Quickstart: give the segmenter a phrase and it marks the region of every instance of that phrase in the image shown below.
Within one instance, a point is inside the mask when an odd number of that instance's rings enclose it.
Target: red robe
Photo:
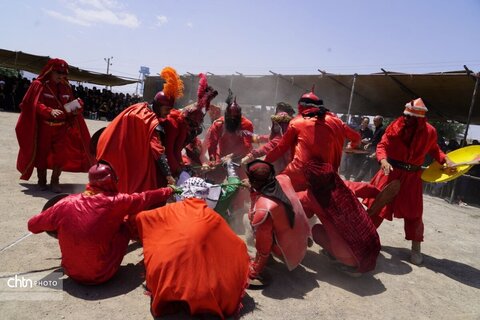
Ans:
[[[437,143],[437,133],[435,128],[427,122],[425,118],[417,118],[418,126],[415,131],[404,128],[404,117],[398,118],[388,126],[383,136],[381,141],[377,146],[376,154],[378,161],[389,158],[406,163],[418,166],[423,165],[427,154],[440,163],[445,163],[445,155],[441,150]],[[380,212],[380,217],[385,219],[392,220],[392,216],[399,218],[412,219],[421,218],[423,213],[423,193],[421,175],[422,171],[408,171],[398,168],[394,168],[387,177],[380,168],[377,174],[372,178],[371,183],[381,190],[390,182],[397,179],[401,181],[401,187],[395,199]],[[371,199],[366,202],[369,206],[374,199]]]
[[[305,213],[287,175],[277,175],[277,180],[285,194],[290,201],[295,215],[293,227],[290,226],[283,203],[278,200],[270,198],[258,193],[254,193],[255,198],[252,201],[252,209],[249,213],[249,217],[251,225],[255,232],[255,246],[257,251],[254,266],[254,274],[260,274],[267,261],[269,256],[272,252],[283,259],[288,269],[293,270],[300,264],[306,254],[308,239],[311,235],[309,225]]]
[[[223,157],[233,152],[233,161],[240,161],[246,154],[252,150],[252,145],[253,125],[251,121],[242,116],[241,120],[240,129],[233,133],[227,131],[224,127],[224,117],[221,117],[214,122],[209,129],[207,135],[208,139],[206,145],[210,158],[217,162]]]
[[[143,102],[131,106],[118,115],[107,127],[103,132],[99,138],[97,146],[97,161],[102,160],[108,162],[115,172],[118,178],[118,191],[127,193],[140,192],[157,188],[161,186],[166,186],[161,184],[160,175],[156,162],[164,150],[155,129],[160,123],[158,118],[154,112],[149,108],[147,103]]]
[[[237,313],[247,283],[249,267],[249,258],[245,244],[230,228],[223,218],[207,206],[204,200],[191,198],[156,209],[139,213],[136,218],[140,235],[143,243],[144,259],[146,270],[146,284],[152,295],[151,310],[154,317],[176,312],[179,304],[171,303],[181,301],[187,303],[192,314],[213,313],[223,318]]]
[[[323,120],[315,117],[309,118],[298,116],[291,120],[288,128],[282,139],[278,145],[266,155],[265,161],[269,162],[273,162],[280,158],[294,146],[294,153],[292,162],[289,163],[283,173],[287,174],[290,178],[297,191],[305,190],[306,186],[305,178],[303,174],[303,168],[308,161],[313,160],[331,164],[336,173],[339,167],[344,143],[347,138],[352,141],[352,145],[357,145],[360,141],[360,134],[349,127],[333,114],[328,112]]]
[[[61,200],[53,206],[28,220],[28,230],[34,233],[56,230],[62,255],[62,266],[67,275],[77,281],[86,284],[98,284],[109,280],[117,271],[125,254],[130,237],[128,230],[124,222],[125,215],[133,215],[144,209],[153,205],[158,205],[168,199],[172,193],[172,188],[165,188],[138,194],[102,193],[90,196],[82,194],[71,195]]]
[[[358,272],[367,272],[375,268],[377,258],[380,251],[380,240],[375,227],[365,210],[354,194],[344,183],[330,164],[308,162],[304,168],[308,182],[312,187],[305,191],[299,192],[298,195],[308,217],[317,216],[322,224],[316,225],[312,228],[313,239],[337,259],[343,263],[357,268]]]
[[[89,154],[90,135],[82,114],[73,115],[66,112],[63,105],[73,100],[72,90],[68,84],[60,83],[57,87],[52,81],[41,81],[37,79],[32,82],[20,105],[21,112],[15,129],[19,146],[19,151],[17,159],[17,169],[21,174],[21,179],[29,180],[34,168],[38,166],[44,168],[53,169],[54,166],[59,167],[64,171],[75,172],[87,172],[94,161],[93,156]],[[51,117],[51,109],[59,109],[65,113],[55,118]],[[57,150],[53,155],[52,143],[58,143]],[[46,122],[57,124],[64,120],[64,124],[49,126]],[[39,137],[46,137],[40,141]],[[41,157],[37,156],[41,151]],[[55,141],[50,140],[52,136]]]
[[[279,134],[272,137],[266,136],[268,137],[265,144],[262,146],[252,150],[250,153],[254,158],[259,158],[264,156],[276,147],[282,139],[282,135]],[[274,166],[276,174],[282,172],[292,159],[291,158],[291,152],[288,151],[279,158],[272,163]],[[260,140],[261,141],[265,138],[261,136]]]
[[[165,122],[165,139],[166,139],[164,143],[166,156],[173,176],[177,176],[179,175],[183,165],[183,160],[182,151],[187,145],[187,139],[189,128],[189,126],[184,116],[179,110],[173,109],[168,116]]]

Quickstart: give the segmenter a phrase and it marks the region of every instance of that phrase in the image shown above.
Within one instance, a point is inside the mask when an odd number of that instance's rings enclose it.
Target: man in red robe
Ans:
[[[264,156],[274,148],[276,147],[281,140],[287,129],[288,125],[292,118],[287,112],[281,111],[271,116],[272,124],[271,128],[271,132],[269,136],[254,136],[255,142],[264,142],[265,144],[258,148],[254,149],[249,153],[242,159],[241,164],[244,165],[254,159],[259,158]],[[282,172],[291,160],[291,152],[287,152],[273,163],[276,172]]]
[[[231,229],[223,218],[211,208],[215,204],[207,202],[209,194],[209,185],[202,179],[195,177],[187,180],[179,187],[184,191],[181,195],[182,200],[154,210],[140,212],[136,219],[143,246],[144,260],[146,271],[146,285],[152,296],[151,305],[151,313],[156,317],[181,311],[186,311],[194,315],[215,314],[223,319],[238,313],[247,283],[250,262],[245,243]]]
[[[29,180],[35,166],[37,168],[38,184],[41,190],[47,190],[47,169],[52,169],[51,182],[51,190],[60,193],[59,178],[62,171],[77,172],[87,172],[93,161],[93,157],[89,154],[90,134],[81,113],[81,107],[74,110],[66,109],[65,105],[74,100],[73,93],[67,78],[68,72],[68,64],[62,59],[50,59],[39,75],[31,84],[20,105],[21,112],[15,129],[19,146],[19,151],[17,161],[17,169],[21,174],[20,179]]]
[[[206,145],[210,160],[215,163],[220,163],[222,157],[231,154],[234,161],[239,161],[252,150],[252,146],[253,126],[252,122],[242,115],[241,107],[237,104],[236,99],[232,99],[232,93],[230,91],[224,116],[216,120],[211,126],[207,134],[208,138]],[[224,177],[220,177],[220,181],[222,181]]]
[[[151,104],[144,102],[133,105],[123,111],[108,125],[99,138],[97,146],[97,161],[104,161],[111,165],[119,178],[118,187],[119,191],[128,193],[144,191],[175,183],[165,153],[164,146],[166,139],[164,122],[173,106],[176,99],[183,95],[183,83],[173,68],[167,67],[162,70],[161,75],[166,82],[162,91],[156,94]]]
[[[336,173],[339,167],[345,139],[351,140],[353,146],[360,144],[360,134],[349,127],[327,109],[323,105],[323,101],[312,92],[303,95],[299,101],[299,115],[290,121],[288,128],[278,145],[269,152],[265,157],[265,161],[272,163],[281,157],[290,150],[294,146],[293,160],[289,163],[283,173],[289,176],[296,191],[305,190],[307,186],[303,170],[305,164],[311,160],[315,160],[331,164]]]
[[[218,95],[218,92],[208,85],[207,79],[204,74],[200,74],[199,88],[197,94],[198,99],[196,103],[188,106],[180,110],[171,110],[165,122],[165,151],[172,175],[177,178],[184,166],[182,150],[190,144],[190,149],[199,144],[197,136],[201,134],[205,112],[209,111],[210,102]]]
[[[405,239],[412,241],[411,254],[411,263],[420,264],[424,261],[421,252],[421,244],[424,235],[423,214],[423,193],[421,177],[421,168],[427,154],[440,163],[450,167],[452,163],[441,150],[437,143],[437,133],[435,128],[427,122],[425,115],[428,110],[422,99],[418,98],[409,102],[405,105],[404,114],[389,125],[377,147],[376,156],[381,165],[380,169],[370,182],[380,190],[393,180],[400,180],[401,188],[393,202],[388,205],[377,215],[372,217],[377,228],[384,219],[392,220],[392,216],[404,219]],[[373,201],[368,199],[367,203]]]
[[[275,171],[272,164],[259,160],[255,160],[247,164],[247,173],[251,187],[251,209],[249,213],[249,219],[255,235],[256,254],[250,268],[250,278],[252,283],[265,284],[262,273],[271,253],[283,259],[288,269],[293,270],[300,264],[304,257],[307,249],[308,241],[311,237],[310,228],[305,213],[288,176],[281,174],[275,177]]]
[[[134,215],[149,207],[159,205],[168,199],[173,193],[173,188],[166,188],[131,194],[118,193],[116,175],[109,166],[102,164],[91,166],[89,173],[89,183],[84,193],[67,196],[48,209],[33,217],[28,222],[28,230],[34,233],[46,232],[53,232],[57,234],[62,255],[62,264],[65,274],[77,281],[84,284],[100,284],[110,279],[117,271],[126,252],[130,237],[129,230],[124,220],[125,215]]]

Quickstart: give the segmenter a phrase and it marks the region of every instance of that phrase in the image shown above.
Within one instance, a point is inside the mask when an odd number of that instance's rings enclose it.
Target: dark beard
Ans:
[[[240,128],[241,120],[241,118],[237,119],[229,119],[225,120],[225,126],[227,131],[232,133],[236,131]]]

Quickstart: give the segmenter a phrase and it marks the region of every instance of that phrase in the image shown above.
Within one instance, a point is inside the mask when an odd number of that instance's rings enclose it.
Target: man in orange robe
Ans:
[[[39,75],[31,84],[20,105],[21,112],[15,129],[19,146],[19,151],[17,161],[17,169],[21,174],[21,179],[29,180],[34,168],[37,167],[38,181],[39,188],[44,191],[47,187],[47,169],[52,169],[51,184],[51,190],[58,193],[62,191],[59,185],[59,178],[62,171],[77,172],[87,172],[94,160],[89,152],[90,136],[85,122],[81,114],[81,108],[68,113],[64,105],[74,100],[73,93],[67,78],[68,72],[68,64],[62,59],[50,59]]]
[[[179,187],[184,191],[181,196],[183,200],[154,210],[140,212],[136,219],[143,247],[147,289],[152,293],[151,310],[154,317],[186,310],[194,315],[207,314],[215,314],[223,319],[237,313],[248,281],[249,261],[246,245],[231,229],[223,218],[207,205],[206,199],[209,194],[209,185],[199,178],[191,178]]]

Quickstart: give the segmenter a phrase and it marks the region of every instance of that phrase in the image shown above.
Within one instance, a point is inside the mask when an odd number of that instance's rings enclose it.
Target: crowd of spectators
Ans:
[[[84,117],[90,119],[98,119],[111,121],[114,117],[127,107],[142,100],[141,97],[122,93],[114,93],[110,90],[104,89],[99,89],[96,87],[89,88],[79,84],[77,85],[72,85],[74,96],[82,99],[85,103],[84,110]],[[23,97],[31,83],[31,81],[24,77],[18,77],[0,76],[0,110],[15,112],[20,112],[19,105],[22,101]]]

